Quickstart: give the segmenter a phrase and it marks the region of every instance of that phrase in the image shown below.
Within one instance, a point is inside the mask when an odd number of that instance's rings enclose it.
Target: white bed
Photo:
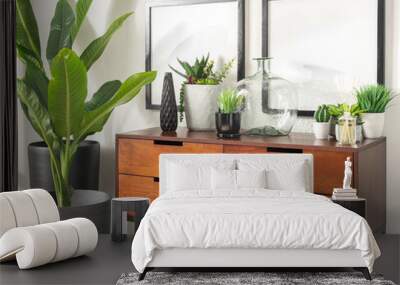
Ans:
[[[217,155],[169,154],[160,156],[160,197],[153,202],[141,223],[132,243],[132,262],[143,278],[148,269],[156,267],[346,267],[361,268],[367,279],[372,270],[374,261],[381,254],[368,224],[362,217],[335,204],[325,197],[313,194],[312,175],[313,171],[312,156],[303,154],[231,155]]]

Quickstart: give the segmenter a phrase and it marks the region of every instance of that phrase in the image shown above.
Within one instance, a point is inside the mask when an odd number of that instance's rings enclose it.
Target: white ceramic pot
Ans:
[[[385,113],[364,113],[360,115],[363,122],[363,126],[364,134],[365,138],[371,138],[371,139],[380,137],[383,135],[384,123],[384,119]]]
[[[185,113],[186,121],[188,129],[195,131],[202,131],[215,130],[215,113],[217,110],[217,97],[220,91],[220,85],[191,85],[187,84],[185,87],[185,97],[184,95]]]
[[[330,127],[330,123],[328,122],[313,122],[313,129],[314,135],[316,139],[328,139]]]

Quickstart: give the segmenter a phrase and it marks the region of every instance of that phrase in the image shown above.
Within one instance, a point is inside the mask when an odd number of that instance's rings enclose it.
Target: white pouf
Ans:
[[[47,191],[40,189],[31,189],[31,190],[0,193],[0,262],[16,258],[18,265],[20,269],[26,269],[83,255],[92,251],[96,248],[98,240],[98,234],[96,226],[90,220],[83,218],[76,218],[63,221],[58,221],[60,220],[58,209],[52,197]]]

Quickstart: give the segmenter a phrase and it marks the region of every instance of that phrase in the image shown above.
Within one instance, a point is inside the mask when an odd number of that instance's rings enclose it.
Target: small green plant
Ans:
[[[349,112],[351,115],[357,119],[357,124],[362,124],[362,123],[360,115],[366,111],[359,106],[359,103],[351,105],[344,103],[340,103],[342,104],[332,105],[327,105],[328,111],[332,118],[336,120],[340,117],[344,115],[345,112]]]
[[[332,116],[330,117],[338,118],[342,116],[345,112],[349,112],[353,117],[357,117],[361,115],[361,114],[365,112],[365,110],[361,108],[359,104],[355,104],[351,105],[344,103],[340,103],[342,104],[332,105],[327,105],[328,111],[328,113]]]
[[[366,113],[381,113],[385,112],[386,107],[392,99],[392,92],[386,87],[382,85],[369,85],[360,88],[356,90],[356,95],[358,103],[361,109],[365,110]]]
[[[328,110],[328,106],[324,104],[322,105],[320,105],[314,115],[316,122],[325,123],[329,121],[331,117],[331,115]]]
[[[209,54],[206,56],[202,56],[200,59],[196,57],[194,64],[191,64],[185,61],[178,59],[177,60],[180,65],[184,71],[179,71],[175,68],[171,66],[170,67],[174,72],[181,76],[185,79],[182,83],[180,90],[179,107],[180,118],[180,122],[184,121],[183,120],[184,104],[184,90],[186,84],[203,85],[218,85],[225,79],[233,65],[234,61],[232,58],[228,63],[224,64],[220,71],[214,71],[214,61],[209,59]]]
[[[221,113],[228,113],[226,114],[242,111],[245,102],[245,98],[243,95],[239,95],[236,90],[232,89],[226,89],[221,92],[217,99],[218,108]]]

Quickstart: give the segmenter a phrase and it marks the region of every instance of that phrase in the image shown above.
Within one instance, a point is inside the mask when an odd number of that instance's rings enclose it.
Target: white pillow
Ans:
[[[238,170],[258,170],[262,169],[266,170],[266,174],[267,188],[274,190],[305,191],[307,191],[308,184],[310,183],[307,174],[307,164],[305,160],[277,159],[270,158],[269,160],[265,159],[251,159],[253,160],[242,159],[238,161]]]
[[[213,190],[235,190],[243,188],[266,188],[267,184],[266,177],[266,170],[239,170],[221,169],[217,169],[213,168],[211,171],[211,181]]]
[[[206,178],[210,175],[210,167],[186,167],[185,165],[173,163],[170,163],[168,170],[168,188],[172,191],[182,191],[192,189],[206,189],[210,187],[210,179]]]
[[[267,188],[267,183],[266,170],[262,169],[264,170],[237,170],[236,172],[237,188]]]
[[[220,169],[212,168],[211,173],[211,188],[214,190],[222,190],[220,189],[228,190],[233,191],[231,190],[236,190],[236,170],[226,169]]]
[[[167,191],[181,191],[197,189],[198,190],[212,190],[211,179],[211,169],[215,168],[218,169],[224,169],[231,170],[235,168],[235,161],[219,161],[211,165],[208,165],[204,163],[195,163],[188,161],[181,160],[183,161],[168,162],[167,167]]]
[[[278,190],[305,191],[307,183],[306,174],[306,165],[304,161],[302,162],[293,163],[290,168],[284,169],[274,168],[267,170],[267,184],[269,189]]]

